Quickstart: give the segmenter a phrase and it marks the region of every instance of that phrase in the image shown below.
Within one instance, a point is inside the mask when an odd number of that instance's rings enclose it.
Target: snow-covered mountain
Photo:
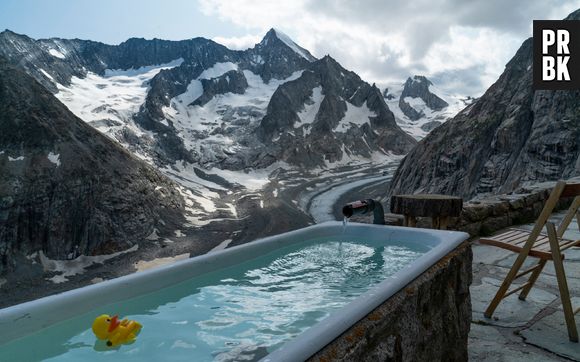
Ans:
[[[122,253],[137,246],[151,251],[159,247],[171,255],[190,251],[206,252],[209,244],[230,245],[304,226],[312,222],[307,199],[318,195],[317,188],[331,189],[334,181],[347,177],[358,180],[349,186],[368,184],[363,178],[371,174],[373,182],[385,181],[373,174],[396,162],[413,148],[417,141],[398,126],[408,126],[400,108],[378,90],[329,56],[318,59],[278,30],[271,29],[255,47],[243,51],[231,50],[210,40],[199,38],[177,41],[130,39],[116,46],[78,39],[34,39],[9,31],[0,32],[0,58],[7,59],[1,70],[8,75],[15,69],[13,83],[0,84],[10,97],[0,97],[0,106],[7,121],[0,126],[0,184],[10,195],[0,195],[0,219],[11,221],[0,229],[0,273],[16,266],[32,267],[40,278],[59,283],[69,278],[64,275],[42,275],[63,260],[76,264],[78,255]],[[410,93],[402,98],[422,97]],[[346,184],[336,190],[346,190]]]
[[[408,78],[404,83],[394,83],[386,86],[383,95],[390,110],[394,113],[397,124],[406,132],[413,136],[417,140],[424,138],[427,134],[440,125],[453,117],[460,111],[475,100],[468,96],[463,96],[447,92],[434,86],[430,80],[423,76],[416,75]]]
[[[0,33],[0,53],[12,63],[22,68],[57,96],[75,114],[143,159],[162,169],[182,173],[186,169],[200,168],[223,175],[223,170],[244,171],[275,167],[281,163],[300,168],[332,167],[340,164],[405,154],[416,142],[399,128],[392,113],[375,86],[370,85],[329,57],[318,60],[280,31],[271,28],[260,43],[245,51],[235,51],[203,38],[178,41],[131,39],[117,46],[82,40],[48,39],[36,40],[8,31]]]

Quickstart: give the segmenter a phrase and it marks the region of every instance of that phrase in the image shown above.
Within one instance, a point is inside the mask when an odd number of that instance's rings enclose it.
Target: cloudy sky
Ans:
[[[260,40],[268,29],[274,27],[283,31],[318,58],[329,54],[347,68],[355,71],[366,80],[380,85],[403,80],[411,74],[425,74],[444,90],[464,95],[478,96],[497,79],[506,64],[523,41],[531,35],[533,19],[561,19],[580,6],[580,0],[413,0],[399,1],[377,0],[352,1],[344,0],[281,0],[275,1],[233,0],[125,0],[77,1],[3,0],[0,4],[0,26],[36,38],[57,37],[90,39],[112,44],[117,44],[130,37],[158,38],[178,40],[199,36],[210,38],[232,48],[243,49],[252,46]]]

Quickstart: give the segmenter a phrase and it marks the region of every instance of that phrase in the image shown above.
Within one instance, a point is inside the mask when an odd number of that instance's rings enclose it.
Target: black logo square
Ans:
[[[534,90],[569,90],[580,89],[580,21],[575,20],[565,21],[539,20],[533,20],[533,86]]]

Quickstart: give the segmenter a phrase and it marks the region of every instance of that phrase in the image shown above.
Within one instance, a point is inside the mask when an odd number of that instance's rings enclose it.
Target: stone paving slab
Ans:
[[[527,328],[521,331],[521,335],[525,338],[528,343],[532,344],[555,353],[562,356],[576,360],[580,359],[580,344],[569,341],[563,312],[561,304],[554,313],[542,318]],[[580,297],[573,298],[573,304],[580,305]]]
[[[482,361],[512,362],[529,362],[560,361],[561,359],[538,350],[530,348],[526,343],[515,343],[509,340],[504,336],[494,327],[472,324],[469,339],[469,361],[473,361],[477,362]]]
[[[473,248],[474,257],[473,262],[474,281],[471,290],[473,317],[469,339],[469,356],[471,361],[562,361],[571,360],[580,361],[580,344],[569,341],[552,261],[548,263],[526,301],[520,301],[517,297],[517,293],[503,300],[491,319],[484,318],[483,312],[497,291],[501,282],[518,255],[499,248],[474,243]],[[565,251],[566,258],[564,264],[573,306],[580,307],[580,248],[573,248]],[[575,219],[564,236],[574,240],[580,239],[580,233]],[[532,266],[539,260],[529,257],[525,265]],[[554,214],[553,220],[558,223],[565,213]],[[527,224],[517,228],[531,229],[534,224]],[[580,331],[580,313],[575,317]]]
[[[519,300],[516,294],[510,296],[502,301],[494,313],[493,318],[488,319],[484,317],[483,313],[489,304],[501,284],[500,280],[484,277],[480,285],[471,287],[472,309],[472,321],[481,322],[486,324],[505,327],[523,327],[543,309],[558,298],[558,296],[549,292],[536,288],[532,289],[525,301]]]

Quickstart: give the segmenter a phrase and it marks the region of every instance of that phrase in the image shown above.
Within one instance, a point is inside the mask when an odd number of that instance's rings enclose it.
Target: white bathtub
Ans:
[[[330,237],[337,235],[369,238],[428,246],[430,250],[408,265],[354,300],[338,311],[316,324],[263,359],[263,361],[300,361],[306,359],[321,349],[381,304],[468,238],[468,234],[459,232],[351,223],[344,232],[342,222],[326,222],[302,229],[262,239],[246,244],[181,261],[166,266],[84,287],[0,310],[0,346],[18,338],[23,337],[56,323],[90,311],[99,307],[149,293],[179,283],[197,276],[249,260],[282,247],[312,239]]]

